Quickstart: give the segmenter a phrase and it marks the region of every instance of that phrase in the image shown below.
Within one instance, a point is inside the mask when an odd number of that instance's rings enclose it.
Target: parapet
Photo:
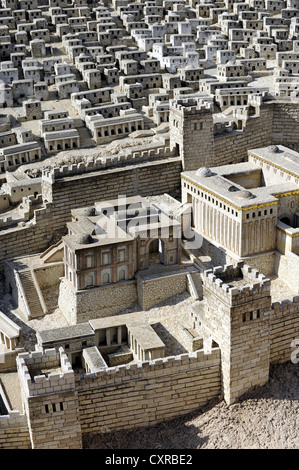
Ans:
[[[55,167],[52,169],[44,169],[42,175],[42,179],[50,180],[52,182],[65,177],[83,174],[122,166],[145,162],[149,160],[163,159],[176,156],[175,150],[170,150],[169,146],[161,146],[143,150],[134,151],[131,153],[114,155],[107,157],[102,157],[98,158],[94,161],[80,162],[78,164],[66,165],[59,167]]]
[[[172,110],[184,116],[196,114],[204,114],[213,112],[213,105],[211,102],[203,100],[202,98],[198,98],[192,97],[194,98],[186,98],[182,99],[170,100],[170,111]]]
[[[105,368],[93,373],[89,373],[75,376],[76,383],[80,383],[83,388],[92,380],[93,384],[96,379],[100,384],[104,384],[107,382],[113,382],[118,384],[124,380],[133,379],[139,376],[143,378],[148,375],[153,374],[153,377],[157,377],[166,373],[165,369],[174,369],[177,373],[179,369],[185,370],[189,370],[214,366],[220,366],[220,349],[218,348],[212,348],[211,352],[207,353],[202,349],[190,353],[186,353],[176,356],[170,356],[147,361],[140,361],[133,363],[110,367]]]
[[[27,421],[27,417],[25,414],[21,414],[20,411],[16,410],[9,410],[7,415],[1,415],[0,418],[0,429],[2,430],[12,428],[14,428],[12,429],[24,427],[25,428],[28,426]]]
[[[226,265],[217,267],[204,271],[202,276],[203,280],[203,285],[226,303],[231,305],[235,305],[260,298],[270,296],[270,287],[271,281],[257,270],[252,268],[248,265],[244,265],[244,262],[239,262],[235,267],[232,265]]]
[[[55,348],[52,349],[48,349],[43,352],[39,351],[19,354],[16,360],[21,386],[27,397],[37,396],[52,393],[73,390],[75,386],[74,372],[62,347],[58,353]]]
[[[297,316],[299,315],[299,295],[295,296],[291,299],[287,299],[280,302],[276,302],[272,303],[271,307],[272,311],[271,312],[272,316],[279,317],[285,315],[293,314]]]

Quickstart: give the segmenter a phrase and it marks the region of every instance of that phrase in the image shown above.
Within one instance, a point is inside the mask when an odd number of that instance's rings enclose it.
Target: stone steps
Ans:
[[[79,134],[80,138],[80,148],[91,148],[96,146],[96,144],[94,140],[93,140],[89,130],[84,126],[85,127],[81,126],[83,127],[78,127],[77,130]]]
[[[26,298],[31,315],[31,318],[39,317],[39,316],[43,315],[43,311],[33,280],[32,276],[30,271],[19,272],[20,279],[26,296]]]

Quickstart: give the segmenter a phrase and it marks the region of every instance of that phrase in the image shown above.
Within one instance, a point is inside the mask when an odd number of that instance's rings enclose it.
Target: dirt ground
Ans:
[[[271,366],[269,382],[265,386],[257,388],[243,397],[239,402],[228,407],[224,401],[215,400],[197,411],[168,422],[148,428],[143,428],[131,431],[122,431],[107,435],[100,435],[84,438],[83,443],[85,449],[299,449],[299,364],[287,364]]]

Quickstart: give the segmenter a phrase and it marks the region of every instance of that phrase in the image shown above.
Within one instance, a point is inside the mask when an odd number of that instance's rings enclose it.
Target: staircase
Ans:
[[[26,296],[26,298],[31,315],[30,319],[31,318],[35,318],[43,315],[44,313],[33,281],[31,271],[23,271],[18,273]]]
[[[52,245],[48,248],[40,255],[40,259],[43,260],[43,263],[48,263],[60,261],[63,261],[63,246],[61,238],[56,244]],[[60,252],[62,252],[61,254],[60,256]]]

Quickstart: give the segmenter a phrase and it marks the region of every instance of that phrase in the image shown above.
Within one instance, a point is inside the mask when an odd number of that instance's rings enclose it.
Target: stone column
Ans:
[[[117,340],[118,344],[121,344],[122,342],[122,326],[118,326],[117,333]]]
[[[108,329],[106,329],[106,342],[107,346],[111,345],[111,331],[108,327]]]

